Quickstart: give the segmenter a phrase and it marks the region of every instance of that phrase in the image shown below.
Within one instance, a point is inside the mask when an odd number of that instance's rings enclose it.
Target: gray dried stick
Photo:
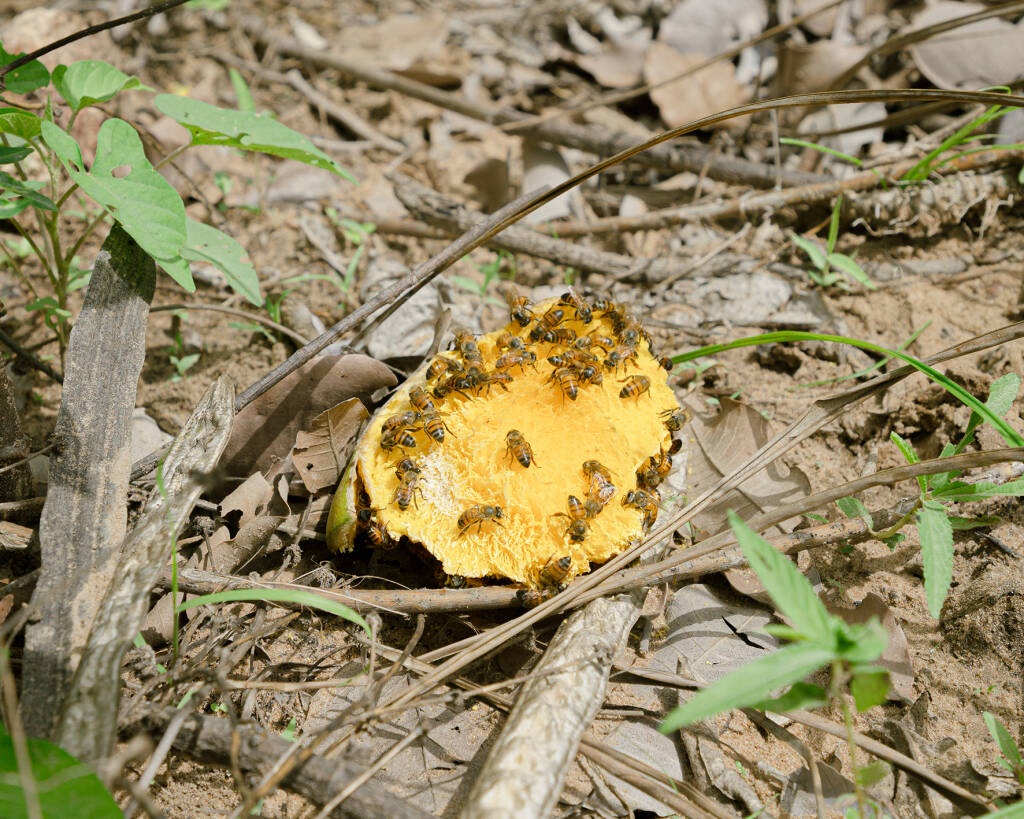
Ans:
[[[501,734],[475,782],[462,813],[462,819],[547,816],[558,798],[567,769],[576,754],[579,742],[603,701],[612,659],[622,647],[642,608],[637,594],[597,599],[564,620],[530,680],[525,684]]]
[[[168,560],[173,536],[182,529],[194,504],[203,489],[205,476],[211,472],[224,450],[232,427],[234,391],[226,376],[221,376],[207,391],[170,448],[161,471],[167,498],[156,492],[150,498],[142,516],[121,547],[117,569],[97,614],[53,736],[57,743],[81,760],[95,763],[109,755],[115,738],[120,687],[119,673],[122,658],[142,626],[149,606],[149,593]]]
[[[43,571],[32,600],[37,619],[26,631],[22,711],[26,730],[31,736],[49,737],[102,598],[106,594],[126,528],[126,497],[130,466],[130,420],[145,352],[145,329],[156,278],[155,262],[117,225],[113,226],[98,255],[82,309],[70,338],[62,399],[54,435],[57,443],[50,463],[49,488],[39,527]]]

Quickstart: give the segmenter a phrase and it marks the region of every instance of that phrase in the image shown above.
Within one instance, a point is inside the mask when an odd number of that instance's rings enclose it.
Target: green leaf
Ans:
[[[991,527],[1000,523],[1003,520],[997,516],[986,516],[970,518],[947,515],[954,531],[962,531],[985,527]]]
[[[255,105],[249,88],[242,75],[235,68],[229,67],[229,77],[236,96],[237,106],[240,111],[251,112],[255,112]]]
[[[353,182],[353,178],[332,159],[314,146],[306,137],[276,121],[268,114],[223,109],[198,101],[175,95],[163,94],[155,97],[154,103],[159,110],[191,131],[193,145],[209,144],[229,146],[296,160],[333,172]]]
[[[38,60],[31,61],[5,75],[3,79],[4,88],[8,91],[15,94],[26,94],[46,86],[50,80],[50,74],[44,65]],[[0,67],[5,66],[21,56],[25,53],[10,55],[0,45]]]
[[[75,112],[91,105],[109,100],[121,91],[135,89],[153,91],[154,89],[144,85],[136,78],[128,75],[102,60],[84,60],[73,63],[69,66],[60,65],[55,68],[52,75],[53,84],[63,98]]]
[[[953,553],[953,530],[943,506],[935,501],[927,500],[917,515],[917,524],[922,553],[926,599],[929,610],[934,618],[938,619],[952,579]]]
[[[747,707],[763,700],[775,689],[798,682],[835,658],[835,654],[829,647],[813,642],[792,644],[758,659],[731,673],[711,686],[700,691],[684,705],[672,711],[658,729],[665,735],[684,726],[729,709]]]
[[[794,233],[791,238],[796,245],[807,254],[814,266],[819,270],[824,270],[827,265],[826,255],[818,246],[815,242],[807,239]]]
[[[873,530],[873,520],[866,506],[859,499],[852,497],[841,498],[836,501],[837,507],[849,518],[858,518],[862,520],[869,530]]]
[[[838,269],[852,279],[860,283],[870,290],[877,290],[876,286],[867,274],[854,259],[845,254],[839,253],[831,253],[828,258],[828,261],[831,266]]]
[[[830,616],[808,580],[787,557],[776,550],[748,526],[731,509],[728,514],[730,524],[748,562],[758,576],[767,592],[780,611],[810,640],[828,644],[833,642],[834,630]]]
[[[1024,800],[999,809],[995,811],[984,815],[981,819],[1024,819]]]
[[[33,149],[29,146],[0,146],[0,164],[12,164],[20,161],[32,153]]]
[[[961,481],[955,481],[939,490],[933,492],[933,497],[945,500],[954,500],[958,502],[969,502],[997,496],[1019,496],[1024,495],[1024,478],[1001,484],[997,484],[986,481],[981,481],[971,484]]]
[[[69,172],[73,169],[82,170],[84,166],[81,150],[75,139],[54,123],[44,120],[41,124],[41,134],[45,143],[68,168]]]
[[[866,668],[854,669],[850,682],[850,691],[853,696],[858,712],[864,712],[877,705],[884,703],[889,689],[889,672],[883,668],[868,667]]]
[[[56,211],[56,205],[47,197],[37,192],[45,183],[36,181],[22,181],[4,172],[0,172],[0,190],[7,191],[14,195],[25,198],[28,204],[45,210]]]
[[[1019,766],[1023,763],[1020,751],[1012,736],[997,718],[989,712],[985,711],[983,717],[989,731],[1004,757],[1014,766]]]
[[[187,232],[186,244],[181,248],[181,254],[184,259],[191,261],[205,261],[214,265],[223,272],[231,288],[257,306],[262,306],[263,300],[260,289],[258,276],[252,264],[247,258],[246,249],[231,236],[209,225],[187,218],[186,222]]]
[[[985,404],[992,412],[1002,417],[1008,413],[1019,391],[1021,379],[1018,374],[1012,372],[1006,374],[993,382],[990,388],[989,396]]]
[[[888,642],[887,633],[877,618],[873,617],[863,624],[848,624],[837,618],[837,656],[849,663],[856,664],[870,663],[876,661],[884,652]]]
[[[797,682],[782,696],[776,698],[762,700],[749,706],[759,710],[780,713],[822,707],[827,704],[828,698],[824,689],[819,686],[804,682]]]
[[[196,288],[187,264],[180,254],[187,237],[184,204],[175,189],[154,169],[145,156],[141,140],[133,127],[123,120],[113,118],[105,121],[98,132],[96,157],[89,172],[76,169],[74,160],[65,160],[69,174],[85,193],[98,202],[180,285],[191,292]],[[125,166],[129,168],[127,175],[115,177],[112,171]],[[45,127],[44,137],[49,145],[55,132]]]
[[[479,283],[472,279],[456,274],[449,275],[451,281],[460,287],[471,292],[479,294],[483,293],[484,288]]]
[[[301,590],[279,589],[241,589],[213,593],[192,598],[178,605],[175,610],[179,613],[195,606],[222,602],[259,601],[275,602],[273,601],[287,602],[321,610],[350,621],[360,626],[368,636],[371,635],[370,628],[363,618],[349,607],[325,597]]]
[[[91,769],[54,744],[44,740],[28,738],[27,745],[31,766],[30,774],[35,781],[43,817],[51,819],[72,815],[86,819],[120,819],[122,814],[115,801]],[[28,816],[11,737],[0,727],[0,815],[8,819],[21,819]]]
[[[863,787],[869,787],[885,778],[891,770],[891,766],[887,763],[881,760],[875,760],[867,765],[857,768],[856,773],[856,782]]]
[[[34,138],[40,134],[41,121],[39,117],[32,114],[13,107],[0,108],[0,133],[11,134],[25,140]]]
[[[910,443],[904,439],[894,431],[890,433],[890,438],[899,450],[909,464],[914,464],[919,463],[920,459]],[[916,479],[922,494],[928,491],[928,485],[926,476],[918,475]]]
[[[832,256],[838,236],[839,223],[842,199],[840,194],[832,210],[829,227],[826,246],[826,252],[829,257]]]

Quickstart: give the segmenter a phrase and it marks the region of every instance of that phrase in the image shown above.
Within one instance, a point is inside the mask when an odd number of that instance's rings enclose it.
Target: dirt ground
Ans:
[[[352,27],[379,26],[363,39],[367,59],[388,62],[395,14],[442,19],[442,49],[419,43],[407,76],[537,114],[572,105],[605,91],[569,57],[568,18],[594,30],[595,9],[580,3],[332,3],[304,0],[289,4],[232,3],[226,11],[173,14],[156,33],[141,22],[113,42],[107,33],[75,45],[74,60],[98,55],[153,86],[231,108],[237,103],[226,70],[237,66],[249,84],[257,109],[273,111],[280,122],[313,137],[359,181],[354,185],[297,163],[207,146],[184,154],[173,177],[193,217],[214,222],[245,245],[269,297],[284,297],[283,323],[310,339],[309,312],[328,327],[394,277],[442,249],[447,242],[378,228],[362,245],[348,289],[340,284],[359,247],[332,224],[332,215],[385,225],[415,219],[395,196],[395,170],[483,211],[520,194],[529,165],[521,138],[419,100],[265,48],[241,26],[247,16],[280,33],[347,48],[359,45]],[[501,277],[479,293],[469,287],[497,257],[492,249],[478,249],[439,278],[413,319],[383,326],[368,352],[406,372],[419,361],[441,308],[478,332],[505,322],[499,286],[507,278],[531,296],[571,283],[587,297],[612,297],[645,323],[662,355],[778,329],[805,329],[863,339],[893,350],[919,331],[905,352],[921,358],[1014,321],[1021,315],[1024,218],[1018,187],[995,209],[949,209],[890,233],[884,215],[844,221],[837,249],[856,258],[878,287],[815,287],[790,235],[811,232],[822,244],[832,201],[743,220],[692,222],[674,227],[571,239],[589,247],[649,259],[679,258],[695,268],[674,284],[588,271],[521,254],[501,260]],[[956,533],[952,588],[939,622],[928,613],[916,532],[892,549],[873,539],[849,549],[815,548],[800,567],[817,575],[822,599],[841,610],[877,594],[905,637],[910,670],[900,697],[857,717],[857,726],[974,793],[1010,798],[1015,792],[981,716],[991,711],[1017,739],[1024,738],[1024,512],[1017,498],[1007,497],[959,512],[1000,517],[993,527]],[[165,433],[176,434],[214,378],[226,372],[241,390],[292,353],[293,341],[232,324],[238,317],[192,309],[182,323],[169,310],[151,314],[137,402]],[[845,413],[785,456],[785,464],[802,472],[812,493],[904,462],[889,436],[899,432],[927,459],[963,433],[971,411],[919,374]],[[837,386],[808,384],[863,369],[878,358],[813,342],[723,352],[695,378],[678,368],[670,380],[680,398],[711,418],[730,395],[780,429]],[[503,720],[482,702],[438,718],[450,732],[377,776],[428,813],[453,817]],[[586,184],[568,219],[623,214],[622,197],[644,210],[747,196],[752,188],[705,177],[690,172],[670,173],[628,164]],[[310,537],[280,575],[283,550],[245,570],[268,576],[381,588],[435,586],[432,570],[411,554],[364,549],[338,557]],[[240,679],[278,669],[292,682],[343,673],[365,653],[336,622],[305,616],[269,636],[240,663]],[[783,815],[782,790],[804,763],[792,749],[737,712],[716,721],[724,757],[775,815]],[[232,771],[171,751],[149,788],[155,806],[169,817],[227,816],[240,802]],[[239,715],[273,731],[312,732],[345,702],[335,691],[252,690],[233,697]],[[60,388],[40,373],[14,366],[24,428],[35,451],[45,447],[59,407]],[[952,361],[939,369],[983,400],[995,378],[1024,371],[1020,341]],[[358,137],[279,76],[293,69],[404,149],[395,154]],[[594,766],[576,762],[555,815],[626,815],[613,801],[598,799]],[[512,615],[499,612],[430,615],[418,654],[480,632]],[[470,672],[476,682],[494,682],[529,666],[558,624],[548,623]],[[26,345],[49,340],[19,281],[6,266],[0,270],[0,292],[10,314],[7,331]],[[901,773],[873,790],[901,816],[962,816],[946,799],[914,790]],[[768,121],[699,135],[719,151],[771,162]],[[132,92],[102,108],[127,119],[165,148],[177,138],[144,94]],[[663,129],[657,106],[646,96],[577,120],[616,128]],[[595,735],[614,734],[619,707],[652,717],[650,692],[613,679]],[[213,277],[192,296],[161,276],[153,305],[209,303],[248,309]],[[418,719],[405,715],[356,739],[345,758],[368,762]],[[790,724],[811,753],[851,777],[843,740]],[[261,816],[313,816],[312,803],[280,790],[261,802]],[[860,494],[868,509],[888,509],[914,492],[913,481]],[[48,19],[51,33],[97,21],[101,10],[68,10],[63,3]],[[409,618],[382,614],[381,642],[401,650],[412,631]],[[644,669],[652,660],[638,627],[617,664]],[[171,362],[175,327],[198,360],[180,381]],[[606,7],[652,24],[671,4],[622,3]],[[719,576],[700,580],[729,605],[752,605]],[[887,145],[913,145],[928,127],[886,130]],[[565,147],[561,160],[571,172],[587,167],[593,155]],[[807,153],[795,160],[818,172],[848,173]],[[979,429],[976,449],[1006,446],[989,426]],[[136,693],[148,678],[129,662],[126,691]],[[667,815],[667,808],[635,803],[636,815]],[[127,765],[128,779],[142,772],[145,755]],[[35,349],[60,367],[54,344]],[[1022,430],[1018,399],[1006,419]],[[93,241],[79,255],[88,265],[99,248]],[[832,520],[842,517],[834,505],[816,511]],[[24,567],[9,564],[5,576],[14,580]],[[306,273],[317,279],[282,284]],[[199,526],[183,535],[201,541]]]

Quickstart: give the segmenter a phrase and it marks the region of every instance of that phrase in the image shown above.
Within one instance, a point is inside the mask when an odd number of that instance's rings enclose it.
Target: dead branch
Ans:
[[[28,441],[23,434],[14,397],[14,393],[5,367],[0,365],[0,501],[15,501],[27,498],[33,493],[32,476],[28,465],[29,451]],[[0,303],[0,312],[4,309]]]
[[[121,659],[142,626],[149,607],[149,595],[156,578],[166,562],[173,538],[185,525],[193,505],[204,488],[205,477],[213,470],[227,443],[233,420],[233,387],[223,374],[212,384],[173,443],[164,462],[162,474],[167,495],[153,493],[142,516],[121,547],[117,569],[96,616],[54,734],[57,742],[80,760],[95,763],[109,755],[116,735]]]
[[[65,699],[81,651],[115,569],[126,526],[126,495],[130,470],[129,427],[145,352],[146,322],[155,285],[156,263],[115,223],[96,260],[84,304],[70,338],[66,378],[54,436],[57,444],[50,463],[49,489],[39,528],[43,570],[31,602],[40,619],[26,630],[24,668],[22,709],[26,729],[31,736],[49,737]]]
[[[604,698],[612,658],[622,647],[641,610],[642,599],[636,594],[595,600],[563,621],[536,669],[540,675],[553,666],[565,667],[561,673],[531,678],[521,689],[520,695],[469,794],[461,815],[466,819],[481,817],[528,817],[548,815],[558,798],[569,765],[575,756],[581,736],[590,725]]]
[[[520,225],[513,225],[489,241],[489,245],[515,253],[523,253],[582,270],[606,274],[618,280],[635,277],[659,280],[684,275],[692,266],[683,260],[634,258],[565,241]],[[397,173],[392,175],[396,196],[410,211],[430,224],[452,231],[465,230],[484,218],[484,214],[463,205],[453,198],[429,188],[403,175]]]

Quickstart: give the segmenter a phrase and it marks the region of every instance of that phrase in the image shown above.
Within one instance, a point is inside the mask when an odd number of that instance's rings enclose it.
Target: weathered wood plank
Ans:
[[[106,593],[126,528],[126,496],[130,467],[130,420],[145,352],[145,329],[155,285],[155,262],[117,225],[113,226],[98,256],[80,315],[70,337],[62,399],[55,431],[56,446],[51,457],[48,492],[39,527],[43,571],[32,600],[36,618],[26,631],[22,709],[26,731],[33,736],[50,736],[102,596]]]

